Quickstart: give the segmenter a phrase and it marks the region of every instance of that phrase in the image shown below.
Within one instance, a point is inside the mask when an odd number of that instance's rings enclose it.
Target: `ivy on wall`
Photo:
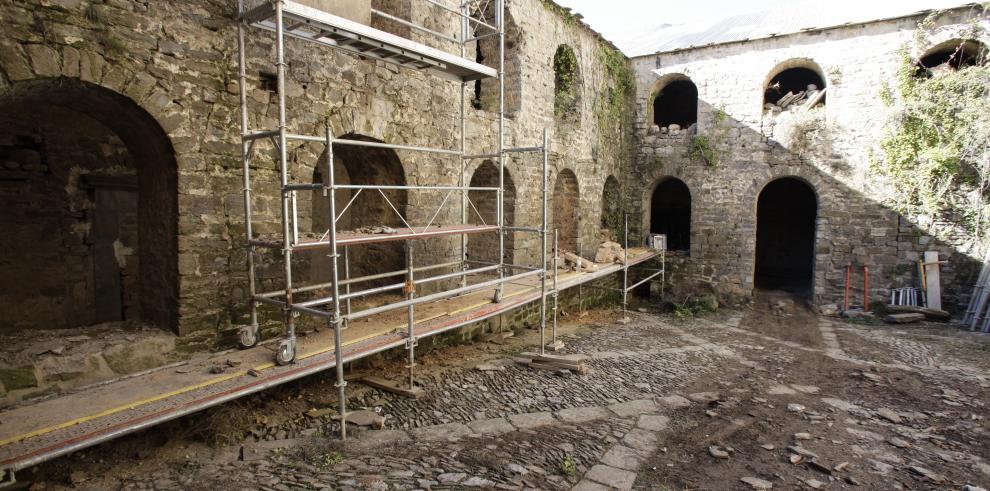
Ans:
[[[918,61],[909,56],[909,45],[900,52],[900,64],[893,87],[885,86],[878,95],[895,114],[885,127],[879,145],[879,152],[872,157],[871,171],[890,180],[896,190],[886,201],[898,211],[906,215],[926,215],[950,222],[976,237],[985,237],[990,216],[990,117],[990,67],[983,52],[974,66],[964,66],[954,69],[944,66],[936,70],[919,69]],[[929,35],[939,14],[935,13],[920,23],[915,41],[915,48],[927,46]],[[977,21],[988,16],[987,7],[976,7],[974,19],[966,36],[977,40],[985,34]]]
[[[578,62],[573,50],[568,45],[560,45],[557,49],[553,58],[555,99],[554,112],[557,117],[562,117],[576,107],[578,90]]]

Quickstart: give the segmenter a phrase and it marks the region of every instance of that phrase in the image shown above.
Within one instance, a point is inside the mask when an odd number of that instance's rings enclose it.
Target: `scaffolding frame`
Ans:
[[[504,284],[535,276],[541,281],[541,338],[545,332],[548,289],[547,260],[547,225],[549,133],[544,129],[540,146],[505,148],[505,53],[504,0],[464,1],[457,10],[432,0],[422,1],[460,18],[460,40],[372,8],[371,13],[460,46],[460,57],[288,0],[265,0],[253,8],[245,9],[245,0],[238,0],[238,33],[241,138],[250,323],[241,329],[239,339],[241,347],[252,347],[260,341],[258,310],[263,304],[282,309],[283,333],[274,357],[278,365],[293,363],[296,353],[296,315],[309,315],[324,319],[334,335],[341,438],[346,438],[346,404],[343,365],[342,333],[348,322],[387,312],[407,309],[408,389],[415,390],[415,351],[418,341],[414,331],[415,306],[494,287],[493,303],[501,302]],[[286,96],[286,37],[308,41],[417,70],[427,70],[460,83],[460,121],[459,148],[451,149],[335,138],[328,122],[322,136],[290,133]],[[451,156],[460,159],[460,181],[455,185],[346,185],[337,183],[334,174],[334,145],[350,145]],[[250,127],[247,88],[246,32],[250,26],[274,32],[278,120],[276,129],[255,130]],[[507,154],[542,154],[542,219],[539,228],[507,227],[504,220],[505,162]],[[280,192],[281,232],[277,238],[256,237],[253,224],[251,165],[256,142],[269,141],[277,151]],[[494,76],[498,82],[497,134],[494,153],[466,153],[466,92],[468,82]],[[406,227],[392,234],[350,233],[338,230],[337,223],[362,192],[378,193]],[[405,269],[351,278],[348,247],[396,240],[405,242]],[[288,144],[293,141],[320,143],[325,146],[325,167],[327,183],[290,183]],[[328,197],[330,222],[327,232],[317,240],[300,238],[297,196],[300,191],[321,191]],[[425,226],[410,224],[384,191],[388,190],[441,192],[445,194]],[[461,235],[460,260],[425,266],[414,267],[414,242],[421,238]],[[330,282],[298,286],[293,280],[293,253],[322,250],[330,259]],[[505,262],[505,233],[533,232],[541,238],[539,266],[535,267]],[[258,292],[256,254],[262,249],[281,251],[284,289]],[[498,263],[480,264],[467,258],[467,235],[492,232],[498,235]],[[498,36],[498,65],[496,71],[465,59],[467,43]],[[484,187],[467,185],[467,162],[478,159],[496,159],[499,185]],[[468,196],[471,191],[496,193],[496,223],[488,225]],[[352,310],[351,299],[402,289],[405,299],[359,310]],[[455,192],[461,194],[460,225],[431,227]],[[460,286],[425,295],[417,295],[417,285],[460,278]],[[401,276],[404,281],[354,290],[357,284]],[[329,295],[299,302],[294,296],[330,287]],[[497,278],[468,284],[468,276],[495,272]],[[345,208],[337,211],[338,192],[353,192]],[[420,273],[453,267],[453,272],[420,277]],[[469,224],[469,207],[476,212],[483,224]],[[489,7],[494,11],[494,25],[488,22]],[[556,313],[556,287],[552,291]],[[554,314],[554,339],[556,335],[556,318]]]

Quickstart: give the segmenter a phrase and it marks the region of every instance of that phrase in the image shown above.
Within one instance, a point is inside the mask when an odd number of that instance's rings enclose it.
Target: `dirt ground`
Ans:
[[[352,383],[348,385],[349,408],[370,408],[387,417],[384,431],[353,430],[353,438],[344,445],[331,436],[340,428],[331,416],[308,417],[306,411],[335,406],[333,379],[319,375],[43,465],[18,477],[32,489],[757,489],[768,483],[775,489],[974,489],[990,487],[990,422],[990,338],[941,323],[898,326],[851,324],[838,319],[816,317],[801,302],[773,294],[757,298],[753,308],[682,320],[642,304],[626,325],[612,311],[571,315],[559,329],[566,353],[586,355],[590,373],[583,375],[538,371],[512,363],[511,356],[538,344],[539,333],[434,350],[420,357],[418,380],[426,395],[415,401]],[[369,370],[399,379],[403,361],[378,361]]]

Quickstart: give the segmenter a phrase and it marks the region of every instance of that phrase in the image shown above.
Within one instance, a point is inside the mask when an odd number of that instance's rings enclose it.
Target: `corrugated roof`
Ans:
[[[896,2],[864,0],[849,8],[829,2],[803,3],[786,5],[769,11],[754,12],[715,20],[682,25],[662,26],[622,44],[627,55],[633,57],[727,43],[765,38],[806,31],[908,16],[932,10],[974,5],[971,1],[949,0],[901,0]]]

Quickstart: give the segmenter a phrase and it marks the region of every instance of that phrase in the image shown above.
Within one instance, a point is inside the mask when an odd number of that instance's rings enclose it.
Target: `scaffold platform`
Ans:
[[[293,363],[279,366],[271,361],[274,345],[260,345],[250,349],[220,354],[192,362],[181,369],[172,366],[53,397],[24,402],[0,412],[0,469],[10,473],[89,447],[288,382],[336,367],[334,330],[324,329],[300,338],[298,355]],[[505,284],[501,302],[492,302],[493,287],[421,305],[413,333],[417,339],[433,336],[541,301],[541,280],[534,276]],[[355,323],[342,333],[343,362],[347,363],[394,348],[404,347],[408,338],[403,312],[368,317],[366,322]],[[563,272],[557,275],[557,291],[547,291],[546,296],[618,273],[628,272],[629,268],[662,256],[662,251],[640,248],[628,250],[627,263],[602,266],[595,272]],[[218,364],[231,367],[229,373],[211,374],[209,368]]]

